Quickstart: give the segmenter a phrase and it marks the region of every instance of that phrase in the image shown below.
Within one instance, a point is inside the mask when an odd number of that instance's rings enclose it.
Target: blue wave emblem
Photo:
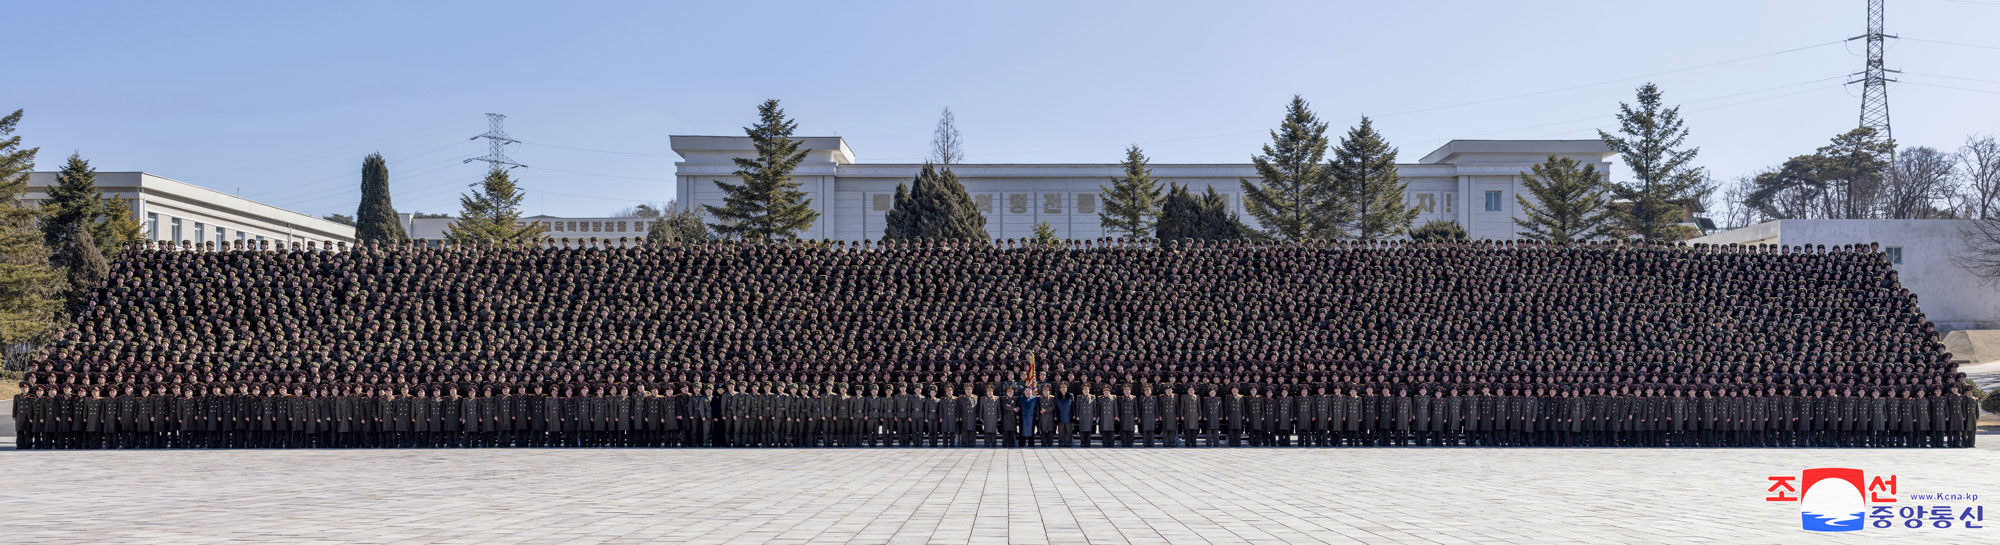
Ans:
[[[1865,519],[1864,512],[1857,512],[1845,515],[1823,515],[1802,510],[1801,515],[1803,529],[1808,531],[1827,532],[1841,532],[1862,530],[1865,526]]]

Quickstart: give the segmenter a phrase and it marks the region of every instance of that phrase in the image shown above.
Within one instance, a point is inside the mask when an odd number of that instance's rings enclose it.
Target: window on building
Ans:
[[[1063,207],[1063,194],[1042,194],[1042,213],[1047,214],[1058,214],[1062,213]]]
[[[616,224],[618,232],[627,232],[628,222],[624,221],[617,221]]]
[[[149,239],[156,240],[160,240],[159,223],[159,217],[157,213],[147,213],[147,229]]]
[[[198,244],[207,240],[206,233],[206,227],[204,223],[200,222],[195,222],[194,225],[193,241]]]
[[[1095,214],[1097,211],[1097,195],[1093,194],[1077,194],[1077,207],[1076,212],[1079,214]]]
[[[1485,197],[1485,211],[1492,212],[1498,212],[1502,210],[1501,205],[1501,197],[1502,191],[1486,191],[1484,195]]]
[[[1893,264],[1903,264],[1903,247],[1887,247],[1885,250],[1888,260]]]
[[[172,238],[168,240],[177,244],[183,240],[182,220],[179,218],[172,218],[170,221],[170,231]]]
[[[214,242],[218,248],[222,247],[227,241],[226,232],[226,228],[217,227],[215,231]]]
[[[239,230],[236,234],[235,240],[240,241],[246,241],[247,237],[246,233]]]

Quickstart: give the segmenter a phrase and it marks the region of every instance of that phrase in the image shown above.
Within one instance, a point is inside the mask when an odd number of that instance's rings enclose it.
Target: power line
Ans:
[[[1819,48],[1846,42],[1846,40],[1833,40],[1824,42],[1754,55],[1638,75],[1506,96],[1452,104],[1414,109],[1373,116],[1379,118],[1442,110],[1504,101],[1599,86],[1731,64]],[[1153,144],[1206,139],[1260,133],[1269,129],[1259,129],[1198,136],[1142,141],[1134,144]],[[1029,154],[1097,148],[1103,146],[1088,145],[1055,148],[967,154],[968,157]],[[1360,118],[1349,118],[1343,122],[1355,122]],[[908,159],[912,157],[893,157],[889,159]]]
[[[1921,86],[1966,91],[1990,94],[2000,94],[2000,91],[1987,90],[1971,88],[1929,84],[1918,82],[1910,82],[1906,81],[1901,83]]]
[[[1905,72],[1904,75],[1910,75],[1967,81],[1987,83],[2000,83],[2000,80],[1993,80],[1942,75],[1936,74],[1909,72]]]
[[[294,190],[307,186],[317,185],[326,182],[360,175],[362,171],[358,170],[312,181],[298,184],[275,190],[256,193],[245,196],[247,198]],[[462,145],[467,142],[461,141],[449,145],[414,155],[396,159],[392,161],[400,161],[413,159]]]
[[[533,170],[555,172],[578,175],[617,179],[660,182],[671,181],[666,179],[656,178],[648,178],[601,174],[571,171],[541,167],[537,167]]]
[[[610,154],[668,158],[680,158],[675,154],[659,154],[632,152],[605,150],[563,146],[522,141],[521,144],[542,147],[570,150]]]
[[[520,142],[513,139],[505,132],[504,125],[505,115],[496,113],[486,113],[489,123],[489,131],[470,139],[487,139],[489,146],[489,153],[485,156],[467,159],[465,163],[476,161],[489,163],[491,169],[498,170],[517,168],[526,166],[509,159],[505,153],[505,145]]]
[[[1901,40],[1938,44],[1958,46],[1994,50],[2000,50],[2000,46],[1992,46],[1937,40],[1932,40],[1917,38],[1902,37]]]

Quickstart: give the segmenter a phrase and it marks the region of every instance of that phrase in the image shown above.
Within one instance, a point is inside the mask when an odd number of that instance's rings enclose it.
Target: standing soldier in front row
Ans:
[[[1055,417],[1055,432],[1058,445],[1065,448],[1072,447],[1075,430],[1072,424],[1072,420],[1075,409],[1074,397],[1069,391],[1069,384],[1065,382],[1059,382],[1053,398],[1056,406]]]
[[[1071,405],[1075,421],[1073,429],[1081,447],[1088,448],[1095,433],[1099,411],[1100,398],[1094,395],[1089,384],[1080,385],[1078,394],[1074,397]]]
[[[1102,387],[1102,395],[1096,399],[1098,414],[1096,425],[1098,429],[1098,435],[1104,447],[1112,447],[1118,434],[1117,427],[1124,409],[1122,398],[1114,393],[1111,385],[1107,384]]]

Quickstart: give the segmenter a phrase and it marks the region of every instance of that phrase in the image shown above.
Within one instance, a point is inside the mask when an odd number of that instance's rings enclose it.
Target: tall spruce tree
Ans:
[[[884,240],[912,240],[921,236],[916,220],[916,215],[909,190],[908,184],[899,183],[894,190],[891,209],[886,213]]]
[[[1618,232],[1608,205],[1604,177],[1591,165],[1585,165],[1572,158],[1550,155],[1545,162],[1531,167],[1532,173],[1522,172],[1519,177],[1533,199],[1516,194],[1517,201],[1526,218],[1514,218],[1514,222],[1521,230],[1517,233],[1525,239],[1562,244],[1615,236]]]
[[[449,226],[445,234],[446,241],[453,244],[475,244],[484,242],[503,243],[515,243],[543,238],[545,234],[538,224],[518,222],[521,215],[519,207],[525,196],[505,170],[495,168],[489,170],[479,189],[461,196],[462,210],[457,221]]]
[[[82,228],[91,231],[94,246],[104,255],[115,255],[127,245],[142,239],[140,229],[127,205],[119,199],[105,198],[95,184],[95,170],[80,155],[72,154],[58,173],[55,185],[49,188],[42,209],[41,226],[45,243],[52,251],[56,251],[71,229]]]
[[[786,119],[778,101],[774,99],[759,105],[759,123],[744,129],[756,151],[755,158],[734,158],[739,169],[735,173],[741,183],[713,182],[725,191],[724,206],[706,206],[708,213],[720,221],[710,225],[720,235],[754,240],[789,239],[811,226],[819,216],[791,174],[807,155],[807,150],[800,149],[801,142],[791,138],[797,123]]]
[[[1624,234],[1653,242],[1677,242],[1698,234],[1697,230],[1679,224],[1686,218],[1688,205],[1698,201],[1706,173],[1692,164],[1700,148],[1682,146],[1689,132],[1678,114],[1678,107],[1663,107],[1662,94],[1654,84],[1648,83],[1637,90],[1637,107],[1622,102],[1617,118],[1620,122],[1619,136],[1598,130],[1601,139],[1619,155],[1634,179],[1630,182],[1612,184],[1611,191],[1621,203],[1613,209]]]
[[[1127,158],[1121,163],[1126,173],[1122,177],[1113,179],[1110,187],[1099,186],[1104,198],[1104,205],[1100,215],[1100,221],[1107,232],[1123,233],[1125,238],[1132,239],[1150,236],[1156,231],[1154,224],[1158,218],[1164,193],[1160,181],[1152,177],[1147,158],[1138,146],[1134,145],[1127,149]]]
[[[92,291],[101,287],[108,274],[108,263],[96,244],[91,230],[80,225],[72,224],[72,229],[62,232],[51,254],[52,265],[62,270],[66,279],[65,294],[65,308],[69,315],[76,316],[87,307]]]
[[[26,205],[22,199],[27,190],[28,172],[32,170],[38,148],[20,148],[21,138],[12,134],[24,114],[20,109],[0,119],[0,347],[39,343],[49,340],[57,329],[58,315],[63,306],[61,296],[65,281],[50,262],[51,256],[42,234],[34,223],[39,211]]]
[[[400,243],[409,239],[396,211],[392,206],[386,162],[379,153],[372,153],[364,158],[362,169],[361,198],[355,217],[355,237],[357,242],[372,243]]]
[[[1407,184],[1400,180],[1395,161],[1399,150],[1388,145],[1382,135],[1373,128],[1371,120],[1364,116],[1359,125],[1351,129],[1334,151],[1335,157],[1330,166],[1335,185],[1345,197],[1342,217],[1350,218],[1349,234],[1359,240],[1380,240],[1406,233],[1420,211],[1405,200]]]
[[[1252,158],[1260,181],[1241,180],[1247,212],[1258,220],[1270,236],[1281,239],[1296,240],[1334,237],[1348,220],[1334,183],[1333,172],[1324,161],[1329,144],[1325,134],[1328,125],[1316,117],[1302,97],[1294,95],[1280,128],[1271,131],[1272,142],[1262,148],[1262,154]]]
[[[907,193],[902,184],[898,186],[894,205],[889,213],[884,235],[885,239],[905,239],[986,240],[985,219],[952,171],[928,163],[923,166]]]

